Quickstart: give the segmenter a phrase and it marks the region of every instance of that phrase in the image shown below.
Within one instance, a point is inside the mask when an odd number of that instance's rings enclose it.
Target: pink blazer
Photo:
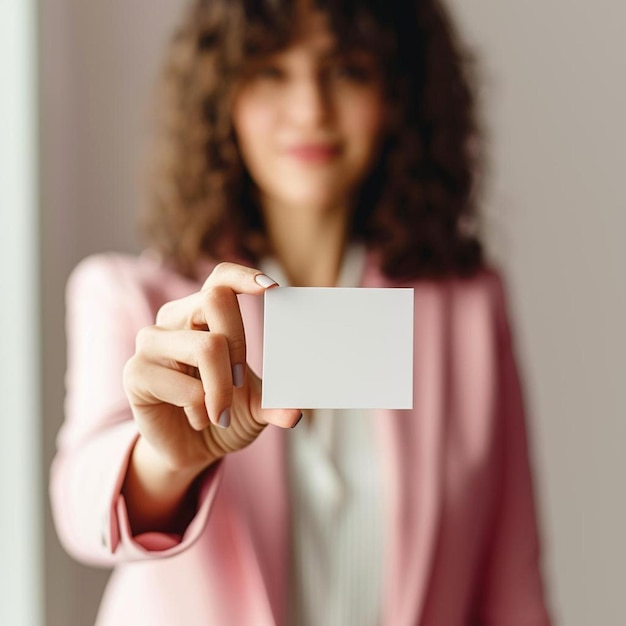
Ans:
[[[84,563],[115,567],[103,599],[97,624],[101,626],[285,625],[290,506],[285,475],[285,445],[291,432],[269,426],[253,445],[220,461],[204,478],[196,514],[182,537],[149,532],[132,538],[121,489],[129,454],[138,435],[120,382],[123,365],[133,352],[136,332],[153,321],[160,304],[199,289],[199,284],[176,275],[145,255],[139,258],[113,254],[92,257],[79,264],[68,283],[68,356],[66,420],[58,436],[58,450],[51,469],[50,492],[57,532],[69,553]],[[414,410],[378,412],[376,425],[381,466],[384,470],[384,508],[390,541],[384,561],[382,623],[387,626],[545,626],[550,623],[541,579],[539,545],[522,399],[512,349],[502,284],[496,272],[489,270],[470,280],[416,281],[402,285],[415,287]],[[246,328],[250,366],[260,373],[262,336],[262,298],[243,296],[240,300]],[[382,276],[370,255],[362,280],[363,286],[398,286]]]

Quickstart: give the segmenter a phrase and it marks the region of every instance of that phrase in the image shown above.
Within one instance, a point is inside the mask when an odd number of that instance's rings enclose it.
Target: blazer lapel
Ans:
[[[385,485],[384,491],[387,535],[386,558],[383,568],[384,583],[383,596],[383,624],[397,626],[414,625],[418,623],[428,589],[428,583],[437,541],[441,501],[442,451],[444,418],[447,413],[447,304],[444,290],[433,283],[424,282],[415,286],[414,365],[414,405],[411,411],[377,411],[376,421]],[[364,278],[364,286],[394,286],[370,264]]]
[[[249,563],[256,562],[256,600],[266,607],[255,620],[254,624],[286,624],[289,552],[290,544],[290,520],[287,496],[285,440],[285,433],[278,427],[268,426],[254,444],[254,450],[250,454],[251,447],[238,453],[237,480],[244,476],[246,480],[238,480],[238,491],[241,495],[240,507],[246,511],[245,522],[241,529]],[[254,475],[254,481],[249,480]]]
[[[269,425],[253,444],[237,453],[237,476],[232,478],[239,481],[237,491],[241,496],[240,506],[246,513],[242,527],[244,544],[248,546],[249,558],[257,562],[257,599],[266,598],[267,611],[254,624],[287,624],[286,608],[290,539],[290,526],[286,458],[286,438],[283,429]],[[261,376],[262,370],[263,315],[263,297],[239,296],[239,302],[245,325],[247,348],[247,362],[254,371]],[[238,480],[243,475],[249,480]],[[254,482],[248,479],[254,475]]]

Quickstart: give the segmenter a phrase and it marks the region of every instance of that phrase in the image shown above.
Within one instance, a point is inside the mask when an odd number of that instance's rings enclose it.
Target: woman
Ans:
[[[51,493],[58,531],[68,551],[85,562],[116,566],[100,611],[98,624],[451,624],[548,625],[538,561],[538,540],[522,407],[500,279],[485,263],[477,231],[476,187],[479,153],[469,81],[450,22],[438,2],[345,2],[196,0],[173,39],[163,77],[163,117],[147,227],[151,251],[138,259],[119,255],[92,256],[76,269],[67,288],[69,357],[67,413],[51,475]],[[415,289],[414,407],[413,411],[331,412],[260,409],[262,294],[277,285],[411,287]]]

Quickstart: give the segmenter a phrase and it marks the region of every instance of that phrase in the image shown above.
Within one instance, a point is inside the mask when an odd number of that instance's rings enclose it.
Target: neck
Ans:
[[[291,286],[329,287],[336,286],[346,244],[350,217],[348,211],[339,210],[335,211],[321,212],[265,206],[264,213],[267,232],[273,254],[284,270]]]

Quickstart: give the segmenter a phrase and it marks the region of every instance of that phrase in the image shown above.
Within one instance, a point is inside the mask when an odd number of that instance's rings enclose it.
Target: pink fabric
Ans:
[[[134,350],[134,337],[139,328],[152,323],[161,303],[194,292],[201,284],[182,278],[146,256],[99,255],[81,262],[68,283],[68,333],[67,414],[51,471],[50,490],[57,531],[68,552],[85,563],[116,567],[100,607],[98,626],[243,625],[285,624],[288,582],[289,504],[285,470],[285,445],[291,432],[269,426],[254,444],[220,462],[205,475],[196,515],[182,537],[151,533],[132,538],[120,487],[137,433],[121,384],[122,367]],[[378,412],[376,425],[381,465],[384,469],[384,504],[388,542],[383,574],[383,625],[394,626],[417,624],[428,626],[545,626],[550,623],[541,580],[539,546],[523,405],[513,352],[501,279],[495,271],[486,271],[472,280],[418,281],[403,285],[415,288],[415,361],[414,410]],[[240,302],[245,322],[250,366],[260,373],[262,336],[262,299],[242,295]],[[397,286],[381,275],[370,255],[362,282],[367,287]]]

